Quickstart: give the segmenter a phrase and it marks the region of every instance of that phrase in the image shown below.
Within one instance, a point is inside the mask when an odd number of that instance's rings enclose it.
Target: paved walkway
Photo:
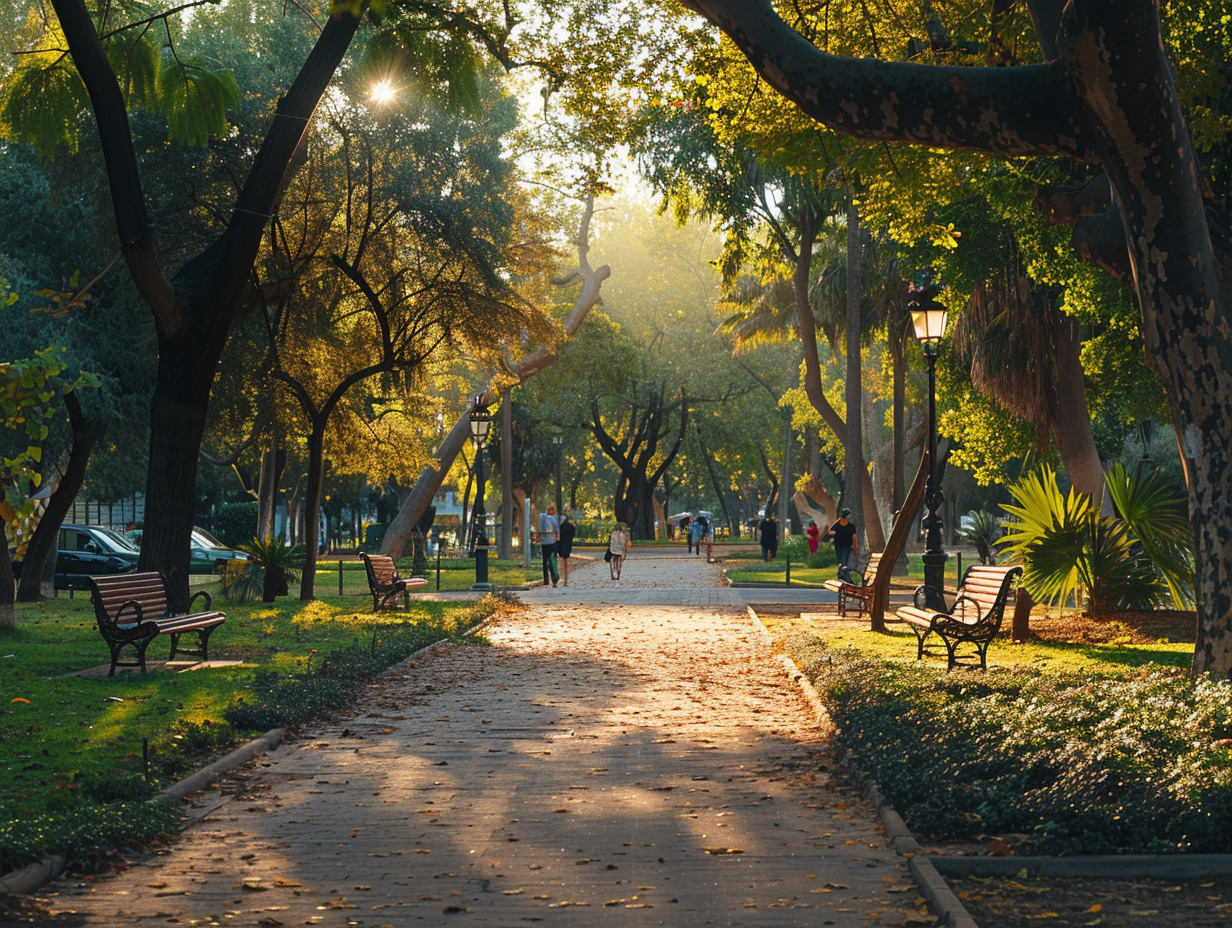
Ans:
[[[708,604],[719,569],[693,558],[631,558],[618,585],[600,560],[572,574],[569,587],[523,593],[528,607],[489,626],[490,647],[450,645],[402,667],[359,697],[353,715],[306,733],[197,800],[204,814],[173,848],[138,862],[123,874],[48,887],[52,907],[79,913],[73,924],[280,926],[520,925],[825,926],[932,924],[913,910],[918,898],[903,862],[887,846],[867,803],[833,779],[823,731],[747,612]],[[632,606],[624,597],[688,591],[685,604]]]

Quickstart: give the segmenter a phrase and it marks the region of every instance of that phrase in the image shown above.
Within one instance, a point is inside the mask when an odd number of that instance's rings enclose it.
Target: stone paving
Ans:
[[[601,561],[577,564],[568,586],[522,593],[526,606],[485,629],[490,646],[449,644],[402,666],[360,694],[351,715],[307,732],[195,799],[198,818],[173,847],[134,861],[125,873],[53,884],[41,895],[75,925],[400,926],[418,925],[825,926],[929,924],[903,861],[888,847],[870,806],[834,775],[823,726],[786,675],[758,624],[720,595],[718,568],[695,558],[633,556],[617,584]]]

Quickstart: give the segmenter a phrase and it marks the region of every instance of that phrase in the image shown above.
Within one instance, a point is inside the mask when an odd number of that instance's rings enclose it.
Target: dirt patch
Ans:
[[[1196,613],[1192,611],[1174,610],[1157,610],[1141,612],[1126,612],[1105,618],[1094,618],[1075,613],[1050,616],[1031,615],[1030,632],[1040,640],[1094,644],[1149,644],[1163,642],[1194,643],[1196,636]]]
[[[1232,923],[1232,878],[1184,881],[1085,879],[992,879],[984,878],[950,879],[950,883],[975,921],[985,928],[1037,928],[1041,925],[1057,928],[1087,926],[1173,928],[1224,928]]]

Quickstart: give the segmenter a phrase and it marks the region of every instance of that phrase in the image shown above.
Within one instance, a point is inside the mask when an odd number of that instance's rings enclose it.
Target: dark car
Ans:
[[[54,578],[55,589],[88,589],[87,576],[123,573],[135,570],[139,556],[139,551],[120,534],[102,527],[67,524],[61,526]],[[20,562],[13,564],[15,575],[20,576]]]
[[[250,556],[244,552],[225,545],[200,526],[193,526],[190,538],[190,573],[218,573],[228,560],[247,560]],[[143,532],[140,528],[127,532],[124,537],[134,546],[140,548]]]

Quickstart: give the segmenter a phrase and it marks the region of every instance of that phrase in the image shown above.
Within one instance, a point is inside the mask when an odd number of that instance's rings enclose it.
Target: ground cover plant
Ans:
[[[919,836],[942,843],[1011,835],[1024,853],[1228,853],[1232,845],[1232,689],[1224,682],[1188,678],[1183,668],[1151,664],[1133,669],[1108,661],[1102,670],[1041,670],[1023,665],[984,672],[948,672],[927,662],[887,658],[853,647],[833,648],[814,634],[795,632],[786,637],[784,647],[813,682],[837,728],[837,740],[878,783],[887,800]]]
[[[76,674],[107,662],[107,648],[96,630],[90,599],[77,596],[18,606],[18,627],[0,636],[0,874],[55,853],[79,862],[123,842],[147,842],[175,825],[176,813],[148,799],[161,789],[242,741],[269,728],[300,725],[344,706],[360,683],[430,643],[458,635],[501,607],[501,601],[415,602],[411,609],[371,613],[371,600],[330,596],[306,604],[286,597],[272,604],[220,601],[229,617],[211,639],[211,659],[238,663],[183,672],[120,673],[115,677]],[[148,659],[157,660],[170,646],[159,640],[150,649]]]

